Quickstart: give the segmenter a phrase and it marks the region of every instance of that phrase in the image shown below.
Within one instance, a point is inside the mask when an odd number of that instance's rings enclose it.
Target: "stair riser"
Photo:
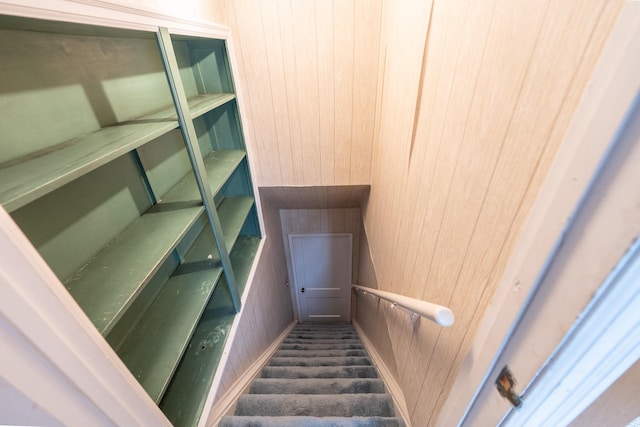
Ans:
[[[295,328],[319,328],[328,327],[333,328],[348,327],[353,328],[353,325],[351,323],[341,322],[343,323],[333,322],[306,322],[302,323],[298,323]]]
[[[250,390],[250,394],[339,394],[354,393],[358,394],[371,393],[385,393],[384,383],[378,379],[298,379],[294,380],[286,379],[265,379],[257,378],[252,384]]]
[[[334,417],[321,418],[309,417],[270,417],[266,418],[260,417],[224,417],[219,427],[324,427],[404,427],[402,420],[398,418],[393,418],[371,417],[367,418],[359,417],[340,418]]]
[[[311,357],[313,358],[305,357],[273,357],[269,363],[270,366],[300,366],[304,367],[319,366],[364,366],[372,364],[369,358],[365,357]]]
[[[308,340],[331,339],[335,340],[336,339],[340,339],[345,340],[343,339],[359,340],[358,334],[331,334],[323,333],[321,334],[290,334],[286,339]]]
[[[299,325],[292,329],[295,331],[303,330],[308,331],[345,331],[343,330],[350,331],[355,331],[356,329],[351,325],[332,325],[318,326],[304,325]]]
[[[404,427],[402,420],[394,417],[393,403],[378,374],[352,325],[322,324],[304,324],[296,327],[285,340],[276,353],[253,382],[247,394],[242,395],[237,403],[234,417],[225,417],[220,425],[226,427]]]
[[[359,339],[319,339],[315,340],[307,339],[285,339],[282,344],[285,345],[296,344],[300,344],[304,345],[309,344],[325,344],[329,345],[342,344],[363,345]]]
[[[274,355],[274,357],[368,357],[366,351],[362,350],[278,350]]]
[[[318,344],[284,344],[279,348],[282,350],[364,350],[362,344],[324,344],[326,345]]]
[[[287,378],[291,379],[302,378],[377,378],[377,373],[374,367],[370,366],[333,367],[281,367],[267,366],[261,371],[260,378]]]
[[[392,398],[386,394],[372,394],[360,395],[356,394],[344,395],[243,395],[239,398],[236,410],[236,415],[268,416],[310,416],[319,417],[329,415],[339,417],[350,417],[354,416],[369,417],[393,417],[394,412]]]

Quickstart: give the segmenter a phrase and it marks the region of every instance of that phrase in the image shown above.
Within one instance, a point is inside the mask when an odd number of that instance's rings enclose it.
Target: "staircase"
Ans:
[[[346,324],[323,324],[306,323],[298,324],[251,385],[248,393],[239,397],[234,416],[223,417],[219,427],[405,427],[402,419],[396,417],[391,396],[385,392],[384,384],[377,374],[353,326]]]

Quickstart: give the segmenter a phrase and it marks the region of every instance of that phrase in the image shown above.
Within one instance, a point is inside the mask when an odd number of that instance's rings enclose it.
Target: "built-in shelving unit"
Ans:
[[[3,136],[0,153],[0,201],[41,254],[80,307],[145,390],[175,425],[188,426],[198,423],[224,345],[260,241],[260,233],[250,173],[225,41],[174,34],[159,28],[157,33],[5,16],[0,16],[0,47],[3,77],[0,87],[0,132]]]

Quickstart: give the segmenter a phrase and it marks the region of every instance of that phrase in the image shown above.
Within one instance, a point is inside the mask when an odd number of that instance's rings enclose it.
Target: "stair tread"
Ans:
[[[266,417],[244,416],[226,416],[221,421],[219,427],[298,427],[302,426],[309,427],[404,427],[405,425],[401,418],[387,417],[310,417],[306,416],[286,417]]]
[[[402,419],[394,417],[395,411],[393,402],[362,344],[361,340],[351,325],[337,330],[333,324],[319,327],[298,326],[290,334],[251,385],[247,394],[243,394],[238,400],[234,416],[224,417],[220,427],[292,427],[296,426],[315,427],[405,427]]]
[[[292,394],[247,394],[240,396],[235,410],[235,415],[272,416],[322,416],[328,414],[341,417],[351,417],[355,416],[370,417],[392,417],[394,413],[393,402],[390,395],[369,393],[367,394],[329,394],[325,395],[319,394],[314,395]]]
[[[354,334],[325,333],[320,334],[289,334],[286,339],[294,339],[317,340],[325,339],[338,340],[360,340],[359,336]]]
[[[252,384],[249,393],[254,394],[335,394],[356,393],[360,394],[365,393],[385,393],[385,388],[382,380],[375,378],[333,378],[321,379],[317,378],[301,379],[260,378],[256,378]]]
[[[363,345],[360,343],[336,343],[314,344],[287,343],[281,345],[280,349],[283,350],[346,350],[350,349],[363,350]]]
[[[344,338],[359,339],[359,337],[356,333],[350,332],[339,332],[333,331],[323,332],[301,332],[293,332],[288,335],[288,338],[305,338],[314,339],[326,337],[333,338]]]
[[[297,339],[286,339],[282,344],[353,344],[360,345],[361,341],[358,339],[307,339],[303,340]]]
[[[269,366],[337,366],[372,365],[371,360],[367,357],[362,356],[358,357],[337,357],[333,356],[319,357],[274,357],[269,361]]]
[[[329,350],[285,350],[281,349],[276,351],[273,357],[369,357],[365,350],[361,349]]]
[[[357,366],[340,366],[336,367],[330,366],[316,367],[288,366],[284,367],[276,366],[267,366],[262,369],[260,376],[262,378],[288,378],[292,379],[297,378],[377,378],[377,372],[373,366]]]

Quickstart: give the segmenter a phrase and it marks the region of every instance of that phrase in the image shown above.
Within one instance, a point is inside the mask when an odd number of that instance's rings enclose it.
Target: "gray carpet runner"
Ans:
[[[312,324],[304,323],[296,326],[251,385],[248,393],[240,396],[233,416],[226,416],[222,420],[219,427],[404,427],[403,419],[396,417],[392,399],[378,375],[353,326],[346,324]]]

